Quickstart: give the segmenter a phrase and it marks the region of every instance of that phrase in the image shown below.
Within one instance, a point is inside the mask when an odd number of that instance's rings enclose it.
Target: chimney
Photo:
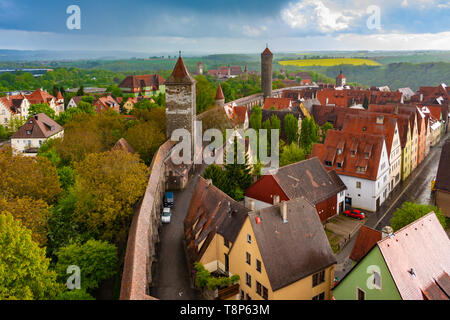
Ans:
[[[212,179],[207,179],[206,182],[206,186],[208,187],[212,185]]]
[[[284,200],[281,204],[280,208],[281,214],[282,219],[284,224],[287,223],[288,223],[287,210],[287,202],[285,201]]]
[[[382,236],[383,240],[384,238],[393,236],[393,229],[389,226],[385,226],[382,230]]]
[[[273,198],[273,205],[278,205],[280,202],[280,196],[278,195],[274,195]]]
[[[255,200],[253,199],[248,199],[247,206],[249,210],[254,211],[255,207]]]

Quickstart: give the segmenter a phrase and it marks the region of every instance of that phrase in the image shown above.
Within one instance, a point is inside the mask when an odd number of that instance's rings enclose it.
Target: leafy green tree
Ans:
[[[56,282],[56,273],[49,270],[49,266],[50,260],[45,257],[45,249],[41,249],[31,238],[31,231],[24,227],[9,214],[0,214],[0,300],[42,300],[54,298],[58,293],[62,291],[62,287]]]
[[[68,189],[74,185],[75,181],[75,174],[73,168],[69,166],[64,166],[60,168],[58,168],[58,174],[62,188],[67,191]]]
[[[244,146],[240,146],[237,142],[234,145],[234,161],[231,163],[227,163],[224,167],[228,183],[225,190],[222,190],[235,200],[239,201],[243,199],[245,190],[251,186],[252,182],[252,173],[251,175],[252,168],[249,164],[248,154],[245,153],[244,163],[239,165],[238,160],[238,151],[240,148],[244,148]]]
[[[215,100],[216,89],[212,84],[204,75],[199,75],[194,78],[197,80],[196,88],[196,92],[197,114],[199,114],[209,109],[214,106]]]
[[[118,265],[118,254],[116,246],[107,242],[94,240],[90,240],[81,245],[76,243],[59,249],[56,254],[58,258],[58,261],[56,265],[56,271],[61,282],[67,278],[67,274],[66,271],[69,266],[74,265],[80,267],[81,275],[81,288],[89,292],[98,288],[102,281],[110,278],[117,273]]]
[[[81,85],[78,90],[76,95],[79,96],[84,96],[85,94],[84,89],[85,88]]]
[[[115,85],[110,85],[110,86],[106,88],[106,91],[111,93],[112,95],[115,99],[119,97],[123,97],[123,93],[121,89],[116,85],[114,84]]]
[[[134,126],[129,129],[126,134],[126,139],[130,144],[139,154],[142,160],[148,165],[150,165],[154,155],[160,146],[165,142],[166,138],[165,134],[158,129],[158,124],[153,121],[141,121]]]
[[[311,152],[313,144],[319,141],[318,133],[319,129],[318,125],[315,122],[313,118],[309,119],[305,117],[302,121],[300,137],[301,146],[305,151],[308,155]]]
[[[395,232],[397,231],[413,222],[427,214],[434,211],[439,221],[445,230],[446,226],[447,228],[445,216],[442,213],[441,209],[434,206],[427,205],[410,202],[404,202],[401,208],[400,208],[395,211],[391,220],[391,226]]]
[[[214,164],[209,166],[205,169],[203,173],[203,177],[206,179],[211,179],[214,186],[221,190],[226,190],[227,187],[229,183],[226,173],[220,166]]]
[[[147,110],[156,108],[160,108],[159,107],[155,102],[152,102],[152,100],[146,99],[142,99],[142,100],[134,104],[134,109],[140,109]]]
[[[257,131],[261,129],[262,127],[262,110],[260,106],[256,106],[252,108],[252,113],[249,120],[251,128]]]
[[[115,150],[102,153],[95,153],[87,155],[83,161],[75,163],[76,180],[74,190],[77,200],[74,215],[76,221],[86,226],[92,236],[103,240],[112,241],[121,244],[125,241],[129,224],[134,213],[134,206],[144,193],[147,184],[148,168],[140,159],[138,155],[120,150]]]
[[[290,143],[292,144],[283,147],[282,150],[280,158],[280,165],[281,167],[285,166],[305,160],[306,156],[305,151],[301,148],[295,143]]]
[[[321,143],[324,143],[326,138],[327,131],[333,129],[333,125],[331,123],[327,122],[321,127],[321,137],[320,139]]]
[[[69,291],[70,290],[68,290],[61,293],[53,300],[71,300],[82,301],[95,300],[95,298],[84,290],[82,289],[77,289]]]
[[[44,103],[42,104],[34,104],[30,106],[28,116],[30,117],[34,115],[34,114],[38,114],[43,113],[50,117],[50,118],[55,119],[56,115],[56,113],[48,104]]]
[[[27,197],[36,200],[42,200],[49,204],[55,203],[62,190],[61,189],[57,171],[53,166],[49,160],[43,157],[37,157],[34,159],[29,157],[15,156],[8,152],[0,150],[0,197],[7,199],[11,199]]]
[[[92,105],[94,102],[94,97],[87,95],[86,95],[82,97],[81,101],[86,102]]]
[[[92,104],[92,102],[89,102],[85,100],[83,100],[78,103],[77,108],[83,112],[89,114],[95,114],[95,110]],[[91,98],[93,97],[88,97]]]
[[[293,142],[297,143],[299,135],[298,134],[299,130],[298,125],[298,120],[291,114],[287,114],[284,120],[285,129],[284,127],[288,145],[293,143]]]

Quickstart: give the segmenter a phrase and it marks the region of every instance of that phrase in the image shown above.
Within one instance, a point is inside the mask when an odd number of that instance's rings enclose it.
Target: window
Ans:
[[[242,290],[241,289],[240,300],[244,300],[245,298],[245,292]]]
[[[325,292],[323,292],[318,295],[313,297],[312,300],[325,300]]]
[[[247,241],[250,245],[252,242],[251,235],[247,234]]]
[[[357,288],[357,299],[360,300],[365,300],[365,292],[359,288]]]
[[[246,282],[247,286],[251,288],[251,274],[250,276],[247,272],[246,275]]]
[[[249,265],[251,265],[251,253],[250,255],[247,251],[246,254],[246,263]]]
[[[268,300],[268,290],[267,288],[263,286],[263,299]]]
[[[325,166],[331,167],[332,166],[332,162],[330,161],[325,161]]]
[[[357,181],[356,183],[356,187],[357,189],[361,189],[361,182]]]
[[[256,293],[261,296],[262,296],[262,287],[261,282],[260,284],[257,280],[256,282]]]
[[[260,262],[257,258],[256,261],[256,270],[261,273],[262,267],[261,260]]]
[[[373,284],[375,288],[380,289],[381,289],[381,276],[379,272],[375,271],[373,273]]]
[[[325,282],[325,271],[323,270],[313,275],[313,287],[315,287],[319,285],[324,282]]]

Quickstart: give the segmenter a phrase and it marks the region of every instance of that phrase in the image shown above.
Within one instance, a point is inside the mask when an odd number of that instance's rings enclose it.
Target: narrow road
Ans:
[[[416,202],[424,204],[434,204],[434,200],[431,193],[431,180],[436,176],[443,144],[450,137],[450,133],[441,138],[440,143],[432,148],[428,156],[411,174],[406,181],[401,182],[399,186],[392,192],[388,199],[380,208],[376,213],[368,213],[368,218],[365,223],[366,226],[376,229],[380,231],[384,226],[389,225],[394,212],[401,207],[404,202]],[[347,244],[336,256],[338,264],[336,268],[336,277],[342,278],[351,268],[351,263],[349,256],[354,246],[358,232]]]
[[[191,288],[190,278],[185,253],[182,242],[184,238],[184,221],[192,195],[194,187],[198,179],[198,175],[203,168],[199,167],[196,173],[189,183],[185,190],[174,192],[174,196],[175,204],[172,213],[171,224],[163,225],[160,234],[160,241],[158,251],[158,261],[156,264],[156,270],[153,279],[154,279],[151,290],[151,295],[161,300],[201,300],[202,298],[197,290]]]

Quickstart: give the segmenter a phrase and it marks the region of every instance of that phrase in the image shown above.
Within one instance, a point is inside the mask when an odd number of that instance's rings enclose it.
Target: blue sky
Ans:
[[[0,49],[96,50],[121,50],[154,53],[175,52],[179,50],[196,53],[259,52],[269,42],[274,51],[343,50],[398,50],[427,49],[450,50],[450,0],[273,0],[269,1],[247,0],[175,0],[166,2],[149,0],[108,1],[88,0],[0,0]],[[69,5],[78,5],[81,10],[81,30],[68,30],[66,26],[67,15],[66,10]],[[367,10],[371,6],[379,9],[380,28],[368,28],[367,24],[370,14]]]

